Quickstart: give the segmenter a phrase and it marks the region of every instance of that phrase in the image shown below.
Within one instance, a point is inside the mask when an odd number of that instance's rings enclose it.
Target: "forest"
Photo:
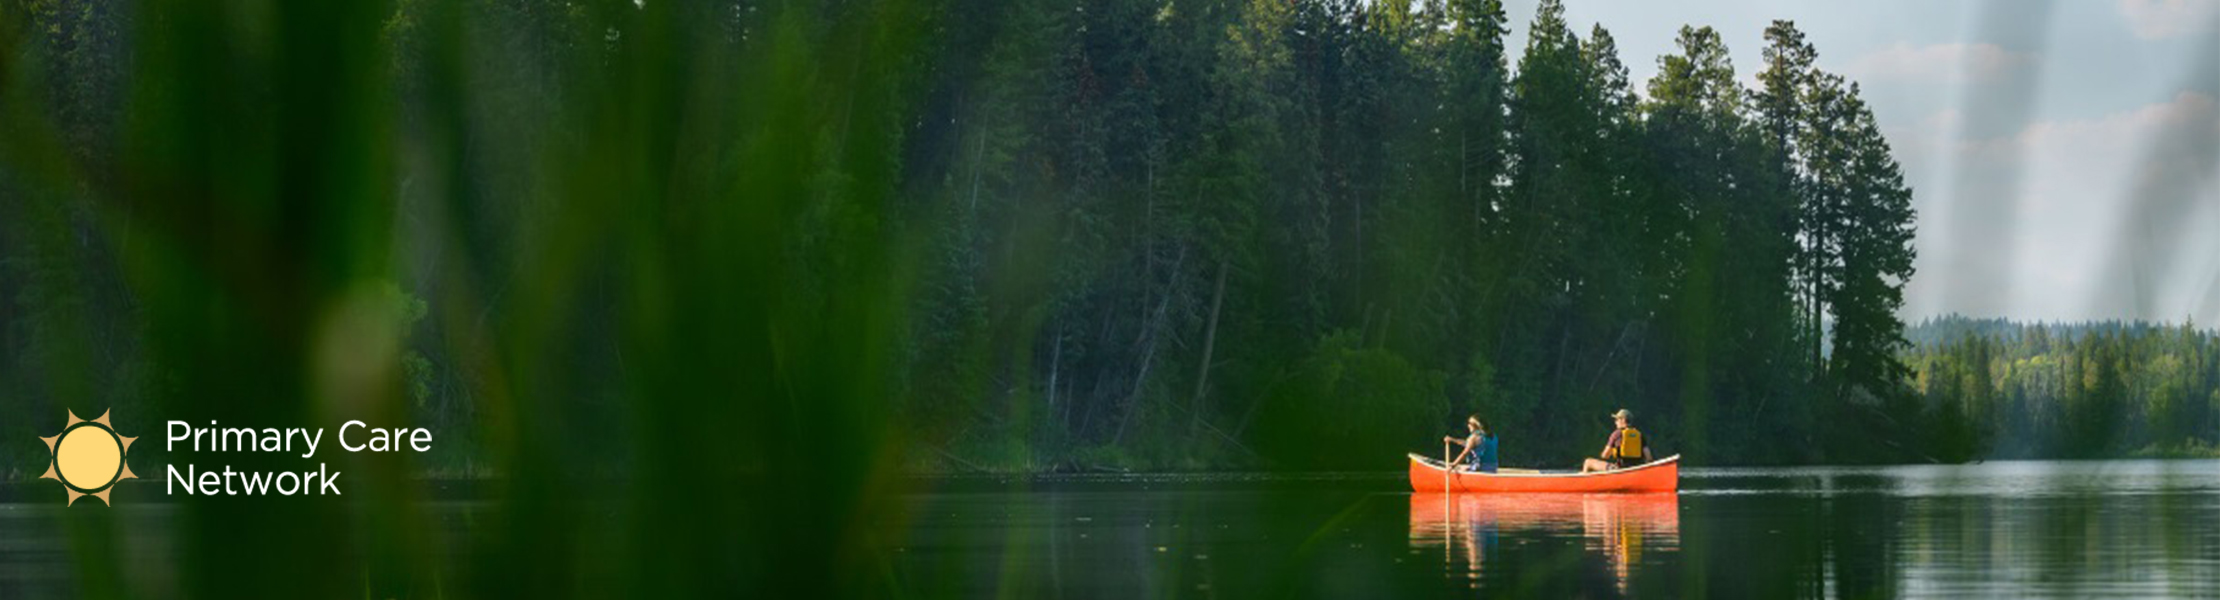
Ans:
[[[679,4],[403,0],[332,18],[373,19],[328,53],[240,55],[217,38],[133,36],[194,17],[162,4],[10,0],[0,6],[9,134],[0,159],[0,382],[10,414],[60,414],[53,406],[180,407],[221,393],[268,399],[331,393],[307,358],[326,309],[361,316],[389,354],[395,410],[441,437],[436,470],[558,456],[622,471],[638,454],[681,449],[644,441],[590,457],[561,454],[545,439],[660,417],[676,409],[763,441],[761,461],[860,429],[873,441],[861,460],[922,472],[1392,468],[1476,412],[1502,435],[1505,465],[1567,467],[1602,444],[1612,409],[1630,408],[1659,449],[1705,465],[1933,461],[2022,456],[2107,456],[2206,446],[2216,431],[2212,337],[2191,327],[1961,326],[1912,343],[1898,315],[1915,256],[1912,193],[1856,82],[1818,68],[1819,51],[1787,20],[1765,28],[1755,80],[1739,76],[1716,29],[1683,25],[1673,55],[1623,58],[1606,26],[1576,27],[1557,0],[1512,24],[1499,0],[998,1]],[[271,336],[237,355],[196,350],[239,326]],[[8,422],[0,454],[35,454],[29,423]],[[267,363],[304,373],[268,387],[231,381]],[[268,76],[308,82],[280,95],[222,82]],[[176,56],[272,62],[244,75]],[[1656,61],[1655,77],[1631,82],[1627,59]],[[279,171],[277,189],[230,184]],[[246,110],[291,101],[326,113]],[[340,78],[309,59],[349,65]]]
[[[1915,369],[1915,396],[1902,399],[1892,413],[1923,413],[1933,460],[1958,461],[1987,458],[2220,457],[2213,442],[2220,439],[2220,336],[2189,321],[2171,325],[2142,322],[2028,323],[1951,316],[1923,321],[1908,332],[1914,348],[1905,360]]]
[[[1505,48],[1508,19],[1500,3],[1265,2],[1231,5],[1138,3],[1027,4],[952,34],[933,91],[909,152],[905,188],[930,231],[901,392],[904,425],[959,467],[1042,469],[1066,464],[1190,468],[1253,463],[1360,469],[1424,444],[1474,412],[1503,433],[1506,464],[1560,465],[1595,451],[1616,408],[1632,408],[1665,448],[1713,464],[1917,459],[1912,437],[1890,427],[1885,402],[1911,394],[1897,310],[1914,255],[1910,192],[1855,83],[1815,68],[1818,52],[1790,22],[1768,28],[1759,89],[1744,88],[1715,29],[1683,26],[1676,54],[1656,58],[1659,74],[1637,91],[1607,28],[1575,29],[1558,2],[1542,2],[1522,48]]]

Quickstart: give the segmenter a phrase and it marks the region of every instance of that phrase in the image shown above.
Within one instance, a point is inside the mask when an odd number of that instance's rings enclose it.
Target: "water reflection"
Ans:
[[[1414,494],[1410,497],[1409,542],[1413,549],[1439,550],[1448,569],[1477,583],[1486,577],[1490,557],[1498,553],[1502,537],[1579,536],[1589,554],[1602,559],[1620,593],[1629,592],[1635,566],[1642,563],[1646,552],[1677,552],[1680,545],[1679,497],[1675,494]]]
[[[1193,475],[1088,477],[1043,481],[936,481],[934,489],[904,495],[904,520],[879,524],[872,552],[886,562],[889,596],[920,598],[1388,598],[1485,597],[1577,598],[2220,597],[2220,461],[2085,461],[1932,466],[1690,469],[1679,495],[1410,495],[1403,472],[1371,478]],[[117,569],[128,596],[175,597],[191,571],[177,544],[182,506],[158,501],[161,483],[149,481],[139,500],[112,507],[62,507],[46,487],[0,488],[0,599],[103,597],[90,568]],[[506,507],[497,502],[457,501],[422,506],[438,524],[412,533],[436,540],[442,563],[468,569],[483,546],[481,523],[500,520]],[[600,512],[580,518],[577,527],[622,528],[628,521]]]

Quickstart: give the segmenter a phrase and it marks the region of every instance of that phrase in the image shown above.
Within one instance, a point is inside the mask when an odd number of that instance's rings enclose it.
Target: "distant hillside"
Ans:
[[[1974,318],[1956,314],[1919,320],[1906,328],[1904,335],[1914,348],[1930,348],[1960,339],[1970,333],[2002,342],[2016,343],[2032,329],[2041,328],[2050,339],[2083,338],[2093,333],[2124,334],[2131,338],[2143,336],[2155,331],[2178,331],[2182,325],[2135,320],[2131,321],[2112,320],[2063,322],[2024,322],[2000,318]],[[2216,330],[2191,323],[2191,328],[2211,336]]]
[[[1953,316],[1923,320],[1905,331],[1912,344],[1903,360],[1913,371],[1913,395],[1887,411],[1927,440],[1936,459],[2146,456],[2214,456],[2220,435],[2220,335],[2191,323],[2169,324],[2134,321],[2100,321],[2073,323],[2030,323]]]

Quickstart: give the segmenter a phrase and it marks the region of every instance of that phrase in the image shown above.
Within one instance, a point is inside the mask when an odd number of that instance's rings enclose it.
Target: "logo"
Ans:
[[[79,418],[71,410],[68,423],[59,435],[39,438],[50,448],[51,459],[47,470],[41,479],[56,479],[62,482],[67,490],[70,504],[85,496],[97,497],[105,504],[112,504],[108,496],[116,482],[126,479],[136,479],[125,461],[129,447],[138,438],[120,436],[109,423],[109,411],[90,421]]]

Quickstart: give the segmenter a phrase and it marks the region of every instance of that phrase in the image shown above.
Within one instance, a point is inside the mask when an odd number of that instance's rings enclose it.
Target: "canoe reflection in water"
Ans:
[[[1462,554],[1465,572],[1477,585],[1489,555],[1498,551],[1499,536],[1524,537],[1581,536],[1585,550],[1603,556],[1621,593],[1627,592],[1634,566],[1642,560],[1646,552],[1677,552],[1680,540],[1678,494],[1462,494],[1414,493],[1410,498],[1409,541],[1413,549],[1439,549],[1453,570],[1457,555]]]

